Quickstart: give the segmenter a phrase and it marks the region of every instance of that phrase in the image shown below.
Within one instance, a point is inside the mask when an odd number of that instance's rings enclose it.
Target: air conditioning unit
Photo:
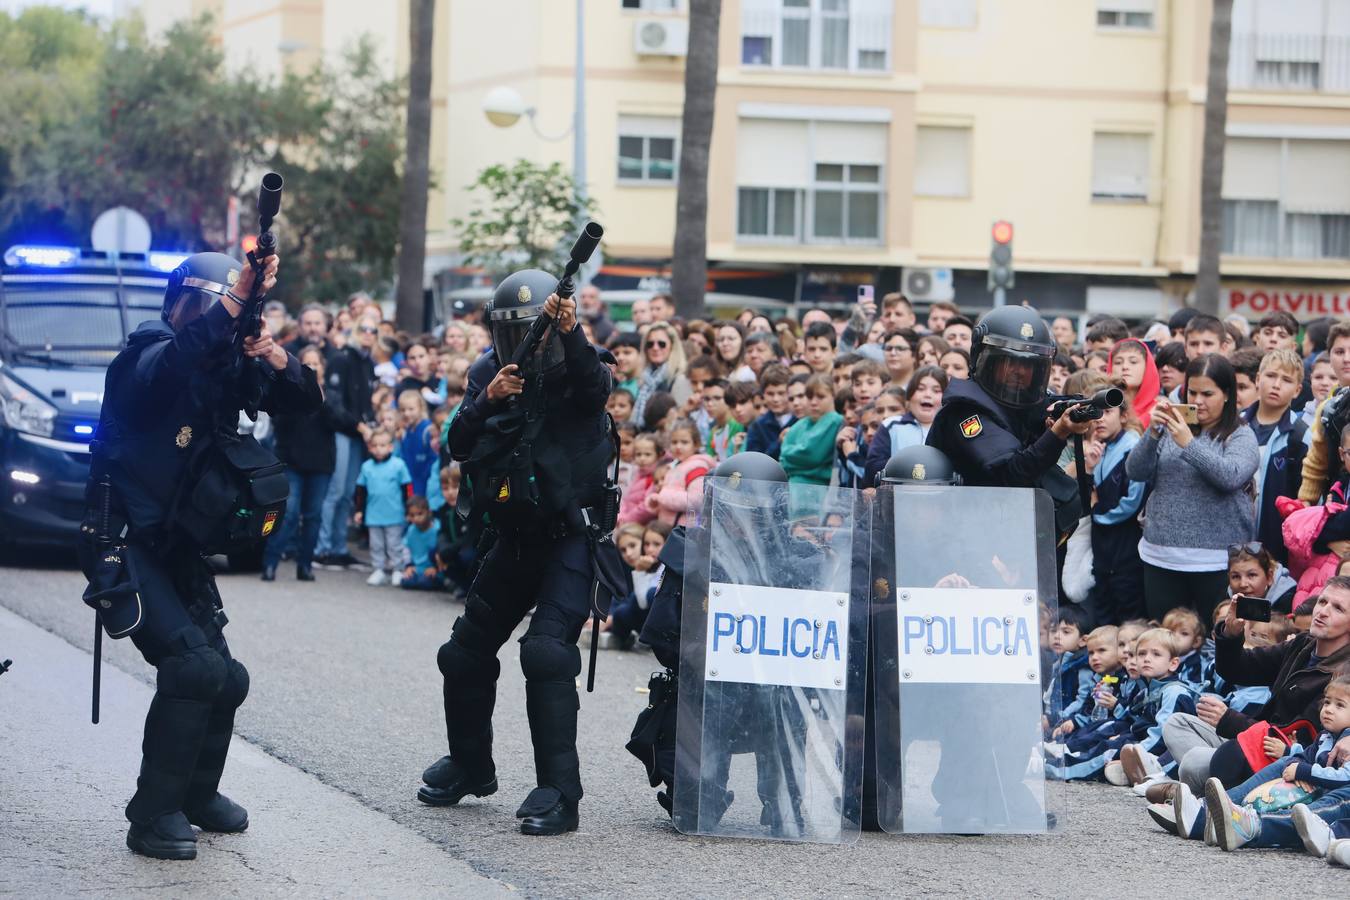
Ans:
[[[688,20],[673,18],[663,18],[638,21],[634,23],[634,45],[635,53],[640,56],[652,56],[681,57],[686,55],[688,42]]]
[[[916,268],[904,268],[901,281],[901,292],[912,301],[951,301],[954,297],[953,275],[950,268]]]

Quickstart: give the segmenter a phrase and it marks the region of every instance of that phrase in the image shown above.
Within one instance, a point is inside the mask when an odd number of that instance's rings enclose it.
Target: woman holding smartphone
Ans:
[[[1216,354],[1205,354],[1188,363],[1181,391],[1188,404],[1174,404],[1159,398],[1149,427],[1126,461],[1128,479],[1151,484],[1139,554],[1144,566],[1145,607],[1149,616],[1160,620],[1172,607],[1191,607],[1209,622],[1214,608],[1228,593],[1228,547],[1254,540],[1256,529],[1251,482],[1261,460],[1253,431],[1241,421],[1236,404],[1236,375],[1229,361]]]

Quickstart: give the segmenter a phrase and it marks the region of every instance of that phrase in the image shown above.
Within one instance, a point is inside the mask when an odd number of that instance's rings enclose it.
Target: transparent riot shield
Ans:
[[[683,833],[827,843],[852,842],[859,834],[864,728],[868,523],[861,495],[850,489],[708,477],[702,506],[687,535],[673,813],[674,824]]]
[[[885,485],[872,502],[872,712],[876,787],[866,803],[885,831],[933,833],[1042,833],[1064,824],[1060,784],[1047,779],[1041,725],[1050,658],[1041,623],[1053,619],[1056,607],[1056,542],[1051,499],[1043,491],[1026,489]]]

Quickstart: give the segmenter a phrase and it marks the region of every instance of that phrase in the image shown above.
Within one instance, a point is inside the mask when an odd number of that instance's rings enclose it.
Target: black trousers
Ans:
[[[215,796],[228,753],[235,713],[248,693],[248,672],[232,657],[222,631],[223,615],[216,615],[214,578],[203,560],[195,555],[161,555],[133,543],[124,550],[133,562],[143,621],[131,639],[146,660],[157,669],[157,688],[146,717],[138,788],[127,808],[127,819],[140,824],[203,804]]]
[[[1187,607],[1194,610],[1199,614],[1206,629],[1210,627],[1213,611],[1222,600],[1226,599],[1228,582],[1226,570],[1203,572],[1175,572],[1144,563],[1144,589],[1146,612],[1151,619],[1161,621],[1168,611],[1177,607]]]
[[[497,654],[529,610],[535,610],[521,644],[521,666],[526,679],[526,705],[534,752],[538,788],[522,808],[522,815],[543,811],[561,796],[574,803],[582,797],[576,741],[578,699],[575,681],[581,669],[577,640],[591,613],[593,579],[589,551],[583,537],[533,538],[503,534],[487,555],[470,590],[464,614],[456,622],[450,639],[440,649],[437,662],[444,677],[443,700],[451,762],[485,781],[495,776],[491,723],[500,668]]]

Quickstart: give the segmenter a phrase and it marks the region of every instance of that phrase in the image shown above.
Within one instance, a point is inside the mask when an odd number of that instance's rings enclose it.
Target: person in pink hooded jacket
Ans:
[[[682,420],[671,428],[668,441],[670,454],[673,461],[658,491],[648,494],[644,502],[648,510],[655,513],[660,520],[672,524],[678,524],[689,509],[701,503],[703,479],[714,466],[709,456],[697,452],[699,437],[697,426],[692,421]]]
[[[631,481],[622,494],[618,519],[618,525],[631,524],[644,525],[656,517],[655,511],[647,508],[646,500],[654,488],[654,474],[659,464],[662,453],[658,434],[642,433],[635,438],[633,444],[633,462],[635,470]]]
[[[1335,504],[1336,511],[1328,513],[1327,507],[1312,507],[1295,511],[1284,520],[1283,531],[1290,558],[1291,571],[1299,579],[1291,608],[1297,609],[1307,598],[1318,594],[1329,579],[1335,575],[1342,561],[1350,557],[1350,511],[1340,504]]]

